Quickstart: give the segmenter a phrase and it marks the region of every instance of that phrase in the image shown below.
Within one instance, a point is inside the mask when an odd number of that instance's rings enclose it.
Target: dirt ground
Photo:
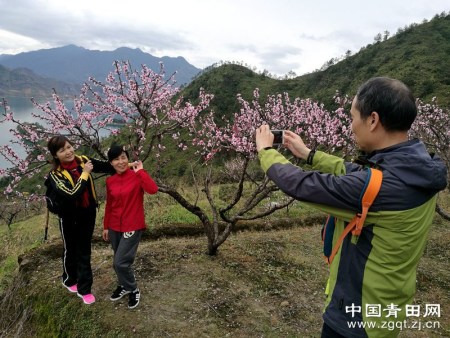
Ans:
[[[135,272],[141,292],[141,304],[134,310],[127,309],[127,298],[112,303],[108,298],[117,285],[112,267],[112,251],[108,244],[96,241],[93,247],[92,261],[94,272],[93,292],[98,301],[90,306],[84,305],[76,295],[71,294],[60,284],[60,240],[55,238],[45,245],[21,257],[21,273],[0,304],[3,308],[0,323],[1,337],[33,337],[37,336],[80,337],[225,337],[319,337],[322,323],[321,316],[328,268],[321,258],[320,225],[269,231],[245,231],[234,234],[221,246],[218,256],[212,257],[206,255],[206,239],[202,237],[163,238],[156,240],[147,240],[141,243],[135,263]],[[441,307],[440,329],[403,331],[399,337],[437,337],[450,335],[450,267],[449,260],[450,226],[444,222],[433,226],[428,245],[418,271],[416,304],[439,303]],[[20,297],[21,304],[13,303]]]

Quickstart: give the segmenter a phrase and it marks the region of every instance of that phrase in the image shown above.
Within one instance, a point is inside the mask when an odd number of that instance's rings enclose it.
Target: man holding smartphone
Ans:
[[[284,131],[282,130],[271,130],[271,131],[274,136],[273,142],[273,146],[279,146],[283,144],[284,142]]]
[[[353,236],[350,232],[345,238],[331,265],[327,288],[327,298],[323,315],[324,324],[321,337],[397,337],[399,329],[392,331],[382,327],[381,322],[386,319],[384,311],[379,317],[371,316],[366,309],[372,304],[384,309],[394,305],[399,309],[396,321],[404,321],[406,305],[413,305],[417,265],[425,247],[428,230],[433,219],[437,192],[444,189],[447,183],[447,170],[443,162],[437,157],[428,153],[423,143],[417,139],[408,140],[408,132],[417,114],[415,99],[408,87],[398,80],[378,76],[369,80],[359,88],[351,106],[352,129],[356,142],[363,154],[356,163],[346,162],[341,158],[308,148],[300,136],[288,130],[284,131],[284,145],[297,157],[304,160],[312,167],[313,171],[304,171],[290,163],[284,156],[272,148],[274,136],[266,124],[256,129],[256,145],[262,168],[280,189],[287,194],[335,217],[336,221],[333,239],[335,244],[347,224],[361,209],[361,193],[364,189],[368,173],[367,166],[383,171],[383,179],[380,191],[369,212],[360,236]],[[351,325],[356,322],[364,325]],[[348,309],[360,309],[355,312]]]

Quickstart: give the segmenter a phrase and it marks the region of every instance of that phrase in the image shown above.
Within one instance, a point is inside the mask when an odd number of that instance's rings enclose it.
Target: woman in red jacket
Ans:
[[[159,190],[156,184],[144,169],[141,161],[133,162],[129,167],[128,153],[120,146],[112,146],[108,152],[108,159],[116,173],[106,179],[107,197],[105,211],[103,237],[105,241],[110,241],[114,254],[113,266],[118,278],[118,286],[109,299],[113,301],[121,299],[124,295],[129,294],[128,308],[134,308],[139,304],[140,294],[132,267],[140,240],[146,227],[143,203],[144,193],[154,194]]]

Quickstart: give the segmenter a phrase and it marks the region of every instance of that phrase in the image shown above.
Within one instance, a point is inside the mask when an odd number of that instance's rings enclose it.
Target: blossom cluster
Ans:
[[[337,92],[334,98],[338,108],[334,110],[327,110],[324,106],[310,99],[292,98],[287,93],[283,93],[261,97],[259,89],[254,90],[252,99],[248,102],[242,95],[236,94],[240,109],[229,117],[220,117],[208,107],[214,96],[201,90],[196,104],[184,100],[176,86],[175,74],[167,77],[162,63],[158,73],[142,64],[140,71],[133,69],[130,63],[115,61],[113,70],[103,82],[90,77],[84,85],[79,95],[67,104],[55,91],[52,102],[41,104],[32,100],[38,112],[32,114],[37,122],[27,123],[17,120],[4,99],[1,103],[2,111],[0,123],[13,123],[11,145],[0,146],[0,154],[10,163],[10,169],[0,170],[0,175],[9,178],[10,183],[4,194],[11,195],[22,178],[36,175],[50,160],[45,141],[55,134],[66,135],[74,144],[90,149],[97,156],[106,158],[102,139],[107,136],[123,134],[122,140],[127,140],[126,146],[132,157],[145,161],[150,155],[163,158],[168,140],[174,142],[182,151],[194,146],[199,156],[207,162],[219,154],[226,152],[233,156],[238,154],[248,160],[256,158],[255,131],[261,124],[267,124],[273,129],[290,130],[300,135],[309,147],[339,153],[344,156],[352,153],[355,148],[351,130],[349,111],[351,100]],[[422,139],[449,163],[450,159],[449,149],[450,139],[449,112],[439,107],[435,101],[426,105],[419,101],[419,114],[411,130],[411,135]],[[13,149],[23,149],[24,157]]]
[[[237,99],[241,107],[239,111],[235,113],[231,119],[222,118],[222,122],[217,120],[216,116],[213,112],[199,119],[198,128],[191,130],[194,135],[193,144],[200,148],[200,152],[208,161],[221,151],[233,151],[253,159],[256,155],[255,134],[256,128],[263,124],[267,124],[273,129],[290,130],[301,135],[309,146],[314,148],[318,147],[330,151],[340,150],[347,154],[351,152],[354,148],[350,125],[351,123],[348,112],[342,107],[330,112],[316,102],[309,99],[296,98],[291,100],[288,93],[269,95],[264,102],[261,102],[259,90],[255,89],[252,102],[248,102],[238,93]]]
[[[438,106],[436,102],[436,98],[433,98],[431,103],[425,103],[420,100],[417,101],[418,114],[410,130],[410,136],[421,139],[427,146],[429,150],[437,153],[448,161],[450,160],[450,115],[449,111]]]
[[[142,64],[140,71],[133,70],[130,63],[117,61],[113,63],[114,69],[103,82],[91,78],[83,85],[80,95],[67,103],[55,92],[52,97],[52,102],[40,103],[33,99],[31,100],[38,111],[32,113],[36,123],[25,123],[15,118],[5,100],[2,102],[3,112],[1,122],[13,123],[17,127],[11,130],[12,138],[10,142],[14,147],[7,145],[0,146],[0,153],[9,163],[9,169],[3,170],[0,173],[11,178],[10,183],[4,193],[8,195],[17,188],[17,184],[23,177],[35,175],[51,160],[45,142],[53,135],[66,135],[76,146],[82,146],[91,151],[91,155],[102,158],[106,158],[101,139],[111,135],[125,134],[126,146],[133,157],[145,161],[153,151],[159,152],[165,149],[162,139],[165,134],[176,139],[181,129],[191,125],[201,111],[207,109],[213,96],[202,92],[200,94],[200,103],[195,105],[184,101],[181,95],[174,101],[180,90],[175,86],[174,73],[167,78],[162,62],[158,73]],[[181,144],[180,149],[186,149],[186,144]],[[13,149],[18,149],[25,156],[20,156],[18,151]]]

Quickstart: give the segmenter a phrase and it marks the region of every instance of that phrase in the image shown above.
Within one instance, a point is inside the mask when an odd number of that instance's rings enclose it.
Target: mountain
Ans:
[[[58,94],[67,95],[75,95],[79,94],[81,86],[67,83],[53,79],[43,77],[36,74],[32,71],[26,68],[17,68],[12,70],[0,65],[0,98],[25,97],[49,97],[53,92],[53,87]]]
[[[269,77],[264,74],[258,74],[244,66],[236,64],[226,64],[216,67],[210,67],[183,89],[182,93],[185,98],[191,100],[195,100],[198,95],[200,88],[204,88],[205,92],[214,94],[214,98],[211,104],[212,109],[220,114],[229,116],[240,108],[236,99],[238,93],[248,100],[252,99],[252,94],[255,88],[260,88],[261,98],[269,94],[275,94],[274,89],[275,91],[279,84],[280,89],[287,82],[277,80]]]
[[[371,77],[378,76],[387,76],[400,79],[411,88],[415,96],[424,100],[429,100],[436,95],[439,105],[450,106],[450,15],[436,15],[431,21],[420,24],[413,24],[398,31],[391,37],[364,47],[356,54],[347,56],[339,62],[331,62],[328,68],[292,79],[280,80],[270,78],[263,73],[258,74],[241,65],[227,64],[216,67],[209,67],[184,89],[183,94],[190,99],[194,99],[198,94],[200,87],[204,88],[206,92],[213,93],[215,97],[212,103],[215,111],[221,115],[228,115],[240,108],[235,97],[238,92],[247,100],[251,100],[253,90],[259,87],[261,96],[286,92],[292,97],[311,98],[325,104],[328,109],[333,103],[333,96],[337,90],[352,97],[360,85]]]
[[[258,87],[262,97],[271,94],[287,92],[293,97],[310,98],[324,103],[329,107],[333,102],[333,96],[338,89],[342,94],[354,95],[359,85],[373,76],[388,76],[400,79],[412,89],[415,96],[428,101],[435,95],[438,99],[438,104],[450,106],[450,15],[441,14],[422,24],[413,24],[401,29],[389,38],[381,39],[364,47],[353,55],[349,53],[339,62],[333,58],[325,69],[291,79],[280,80],[272,78],[265,73],[257,73],[242,65],[230,64],[210,67],[199,74],[200,69],[190,65],[183,57],[173,58],[168,57],[156,58],[137,49],[121,48],[111,52],[94,51],[71,45],[63,47],[11,55],[0,55],[0,64],[10,68],[25,67],[31,69],[35,74],[14,70],[7,77],[16,79],[14,83],[9,83],[9,94],[24,90],[26,84],[36,86],[36,90],[51,89],[56,84],[40,83],[37,76],[56,79],[70,83],[81,84],[90,76],[103,80],[112,69],[112,61],[117,60],[130,60],[134,68],[139,68],[140,64],[145,64],[157,72],[159,68],[159,61],[163,61],[168,76],[178,69],[176,77],[178,84],[185,85],[183,93],[186,98],[194,100],[198,97],[200,87],[216,95],[211,105],[218,114],[230,114],[239,108],[235,95],[239,93],[247,100],[251,99],[253,90]],[[8,93],[5,83],[0,81],[0,94]],[[20,84],[21,88],[14,88],[20,74],[25,77]],[[4,78],[5,69],[1,68],[0,73]]]
[[[85,82],[91,76],[99,80],[103,81],[109,72],[113,70],[113,62],[116,60],[129,60],[134,68],[139,69],[141,64],[145,64],[154,71],[159,71],[159,63],[163,62],[168,77],[177,70],[176,80],[179,85],[183,85],[189,82],[201,69],[197,68],[190,64],[182,57],[166,57],[158,58],[143,52],[139,49],[134,49],[122,47],[112,51],[106,51],[90,50],[73,45],[67,45],[67,46],[21,53],[16,55],[0,55],[0,64],[11,69],[20,68],[27,68],[41,76],[79,85]]]

